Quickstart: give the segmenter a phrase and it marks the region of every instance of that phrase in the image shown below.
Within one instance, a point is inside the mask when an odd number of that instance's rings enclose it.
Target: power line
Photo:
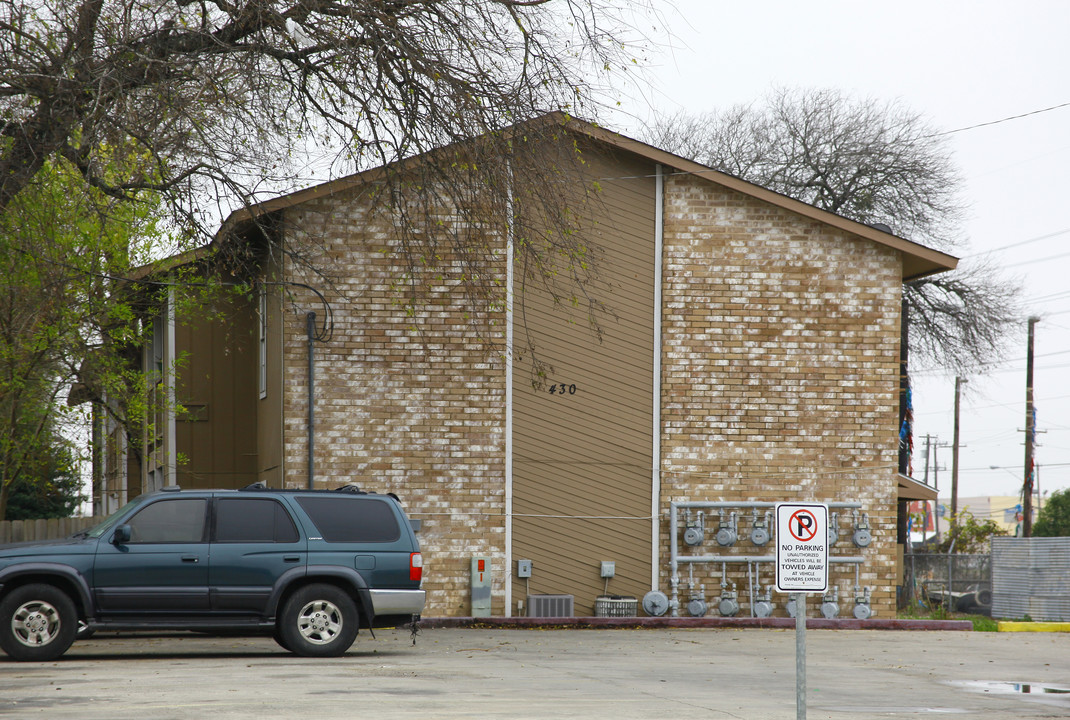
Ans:
[[[996,366],[1012,363],[1023,362],[1028,358],[1022,357],[1016,358],[1004,359],[981,362],[971,365],[969,369],[980,370],[987,367]],[[946,372],[941,368],[935,368],[915,371],[910,374],[920,376],[931,375]],[[1049,357],[1068,354],[1070,350],[1062,350],[1045,353],[1039,353],[1034,357]],[[1019,368],[1010,367],[994,371],[999,372],[1019,370]],[[1063,367],[1061,366],[1047,366],[1050,367]],[[1049,313],[1052,314],[1060,314],[1058,313]]]
[[[1003,123],[1043,113],[1070,106],[1069,102],[1053,106],[995,120],[932,134],[925,137],[936,137],[963,132],[979,128]]]
[[[1031,302],[1050,302],[1050,301],[1063,299],[1070,296],[1070,291],[1062,291],[1046,295],[1029,298]]]
[[[1060,230],[1050,233],[1025,240],[1020,241],[981,252],[965,256],[960,259],[970,259],[995,253],[1022,246],[1068,233],[1070,233],[1070,228]]]
[[[1003,265],[1002,268],[1011,268],[1058,259],[1064,258],[1070,256],[1070,252],[1050,256]]]

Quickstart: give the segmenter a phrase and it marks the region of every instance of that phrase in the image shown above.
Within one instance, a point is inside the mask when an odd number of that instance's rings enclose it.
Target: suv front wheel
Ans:
[[[13,589],[0,603],[0,647],[13,659],[19,661],[49,661],[61,657],[74,641],[78,630],[77,615],[75,605],[66,593],[52,585],[42,584],[33,584]]]
[[[276,637],[280,645],[298,655],[312,657],[331,657],[343,655],[353,643],[356,637],[359,623],[356,603],[346,592],[335,586],[327,584],[315,584],[298,589],[286,601],[277,621]]]

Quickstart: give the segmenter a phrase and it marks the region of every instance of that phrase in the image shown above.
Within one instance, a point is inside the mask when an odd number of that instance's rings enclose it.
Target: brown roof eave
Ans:
[[[571,120],[567,122],[572,129],[601,141],[681,172],[696,175],[744,194],[897,250],[903,254],[903,282],[954,269],[957,265],[958,258],[786,196],[701,164],[672,154],[641,142],[578,120]]]
[[[136,282],[146,280],[153,276],[163,274],[180,267],[191,265],[202,261],[209,257],[212,251],[214,242],[158,260],[148,264],[136,267],[130,270],[125,279],[128,282]]]
[[[215,237],[214,243],[219,243],[224,237],[242,224],[264,215],[282,210],[387,178],[393,173],[404,172],[411,167],[420,165],[436,154],[446,152],[457,145],[447,145],[421,154],[399,160],[386,166],[381,166],[329,181],[235,210],[225,219]],[[577,122],[562,112],[551,112],[523,123],[519,123],[504,131],[508,137],[513,137],[540,126],[572,127],[568,123]]]
[[[557,125],[685,173],[693,174],[747,195],[896,250],[902,253],[902,278],[904,282],[953,269],[957,266],[958,258],[794,199],[706,166],[556,111],[513,127],[513,133],[521,133],[535,125]],[[217,244],[240,225],[261,216],[384,178],[391,171],[385,167],[378,167],[235,210],[222,224],[213,244]],[[393,170],[404,170],[406,166],[425,162],[429,153],[402,160],[392,166]]]

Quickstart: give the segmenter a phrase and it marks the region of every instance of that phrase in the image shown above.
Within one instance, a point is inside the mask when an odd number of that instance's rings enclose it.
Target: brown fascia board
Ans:
[[[741,193],[899,251],[903,258],[903,280],[908,281],[953,269],[957,266],[958,258],[794,199],[701,164],[680,157],[633,139],[578,120],[569,120],[568,125],[574,130],[652,161],[724,186]]]
[[[552,112],[512,128],[514,134],[520,134],[533,126],[555,125],[672,168],[677,171],[691,174],[730,189],[895,250],[902,254],[903,282],[954,269],[959,261],[956,257],[783,195],[733,176],[560,112]],[[225,220],[216,236],[217,243],[235,226],[257,217],[378,180],[387,174],[387,168],[379,167],[331,181],[237,210]],[[401,160],[396,167],[402,171],[406,165],[425,162],[429,153]]]
[[[128,273],[125,279],[128,282],[138,282],[171,270],[197,263],[207,258],[212,250],[213,245],[209,244],[176,254],[133,269]]]
[[[426,162],[436,154],[447,151],[456,145],[447,145],[421,154],[403,159],[389,165],[373,168],[264,201],[246,206],[234,211],[225,219],[215,237],[214,243],[220,242],[232,228],[256,218],[310,201],[325,197],[387,178],[393,172],[403,172],[408,168]],[[509,136],[515,136],[540,126],[555,126],[575,130],[567,125],[572,118],[561,112],[552,112],[512,126],[504,131]]]

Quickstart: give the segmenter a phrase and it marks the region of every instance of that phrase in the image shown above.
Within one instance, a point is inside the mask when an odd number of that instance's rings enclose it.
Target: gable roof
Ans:
[[[899,251],[903,259],[903,280],[907,281],[956,268],[958,261],[956,257],[781,194],[707,166],[678,156],[645,143],[605,129],[594,124],[554,112],[535,119],[532,123],[556,124],[572,132],[668,167],[677,172],[687,173],[789,211]],[[385,176],[384,168],[374,168],[277,197],[235,211],[224,221],[217,236],[217,241],[231,228],[259,216],[285,209],[369,183]],[[427,155],[405,159],[402,163],[421,163]],[[530,125],[525,123],[513,129]]]

